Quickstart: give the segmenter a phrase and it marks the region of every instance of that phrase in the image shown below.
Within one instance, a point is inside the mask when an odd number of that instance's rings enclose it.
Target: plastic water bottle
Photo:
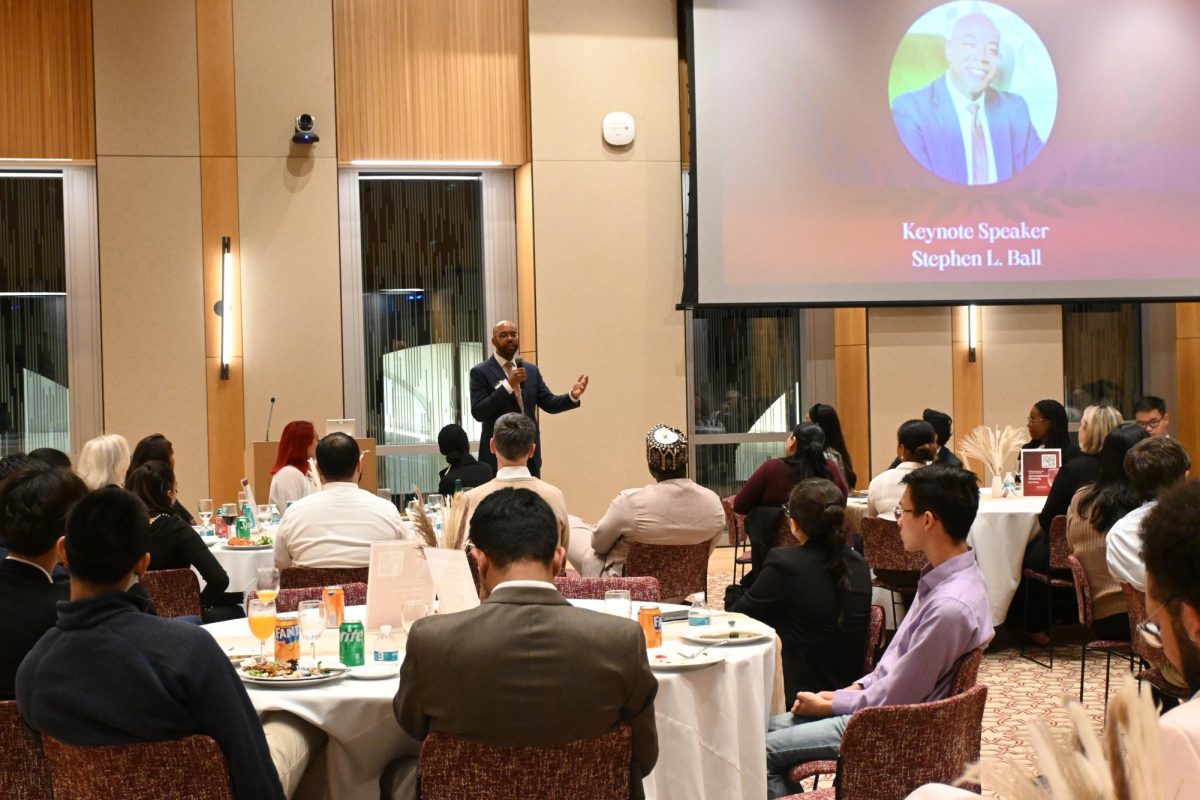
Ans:
[[[711,621],[710,611],[701,597],[697,597],[693,602],[688,612],[688,622],[689,626],[700,626],[709,625]]]
[[[395,663],[399,661],[399,652],[396,643],[391,634],[392,629],[390,625],[381,625],[380,630],[380,634],[375,643],[373,654],[373,660],[377,663]]]
[[[1006,497],[1015,495],[1015,484],[1014,477],[1012,472],[1007,472],[1004,477],[1003,482],[1003,495]]]

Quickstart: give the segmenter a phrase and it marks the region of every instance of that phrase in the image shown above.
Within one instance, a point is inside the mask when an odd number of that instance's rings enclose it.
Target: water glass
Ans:
[[[632,603],[631,592],[628,590],[606,590],[604,598],[604,612],[610,614],[628,619],[632,619]]]
[[[402,622],[405,633],[409,633],[413,624],[417,621],[427,616],[430,612],[429,604],[422,600],[408,600],[403,603],[402,610]]]
[[[308,600],[299,602],[298,609],[298,619],[300,636],[309,642],[312,650],[312,660],[316,662],[315,650],[317,641],[325,631],[326,619],[324,603],[319,600]]]
[[[209,530],[214,508],[212,499],[199,499],[197,506],[197,513],[201,520],[203,528],[207,535]]]

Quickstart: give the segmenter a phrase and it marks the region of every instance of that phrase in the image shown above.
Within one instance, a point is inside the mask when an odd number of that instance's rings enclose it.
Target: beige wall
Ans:
[[[678,75],[674,3],[669,0],[622,0],[600,4],[561,3],[556,0],[530,0],[529,11],[538,359],[551,389],[564,393],[581,371],[593,378],[581,408],[556,417],[543,415],[544,478],[563,487],[571,511],[595,522],[619,490],[648,483],[643,436],[656,421],[686,426],[683,314],[674,310],[682,285],[681,205],[678,124]],[[637,124],[637,141],[625,151],[614,152],[604,146],[599,132],[603,114],[617,109],[632,113]]]

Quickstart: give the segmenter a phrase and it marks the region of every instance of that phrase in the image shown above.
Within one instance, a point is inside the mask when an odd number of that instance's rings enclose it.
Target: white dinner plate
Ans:
[[[726,626],[719,626],[713,623],[708,630],[691,631],[681,634],[681,638],[689,642],[700,644],[711,644],[715,642],[722,641],[729,645],[747,644],[760,642],[768,638],[768,634],[756,629],[741,627],[730,628]]]
[[[334,681],[343,678],[349,671],[345,668],[336,668],[329,674],[307,677],[258,677],[247,675],[239,669],[238,673],[243,682],[259,685],[265,685],[278,687],[301,686],[305,687]]]
[[[362,680],[381,680],[398,677],[399,671],[399,662],[389,663],[376,663],[370,662],[361,666],[349,668],[348,676],[352,678]]]
[[[273,544],[265,544],[245,546],[230,546],[227,542],[223,546],[224,549],[234,551],[259,551],[273,548]]]
[[[664,647],[647,650],[647,655],[651,669],[662,671],[685,671],[699,669],[724,661],[725,657],[718,649],[714,648],[705,653],[697,655],[693,658],[685,658],[678,649]],[[684,648],[682,652],[695,653],[696,649]]]

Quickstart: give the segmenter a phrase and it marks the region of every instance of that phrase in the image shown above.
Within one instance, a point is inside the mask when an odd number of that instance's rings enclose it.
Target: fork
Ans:
[[[722,646],[726,643],[726,640],[719,640],[700,648],[696,649],[690,653],[685,652],[681,650],[677,651],[680,656],[688,660],[692,660],[705,654],[710,648]]]

